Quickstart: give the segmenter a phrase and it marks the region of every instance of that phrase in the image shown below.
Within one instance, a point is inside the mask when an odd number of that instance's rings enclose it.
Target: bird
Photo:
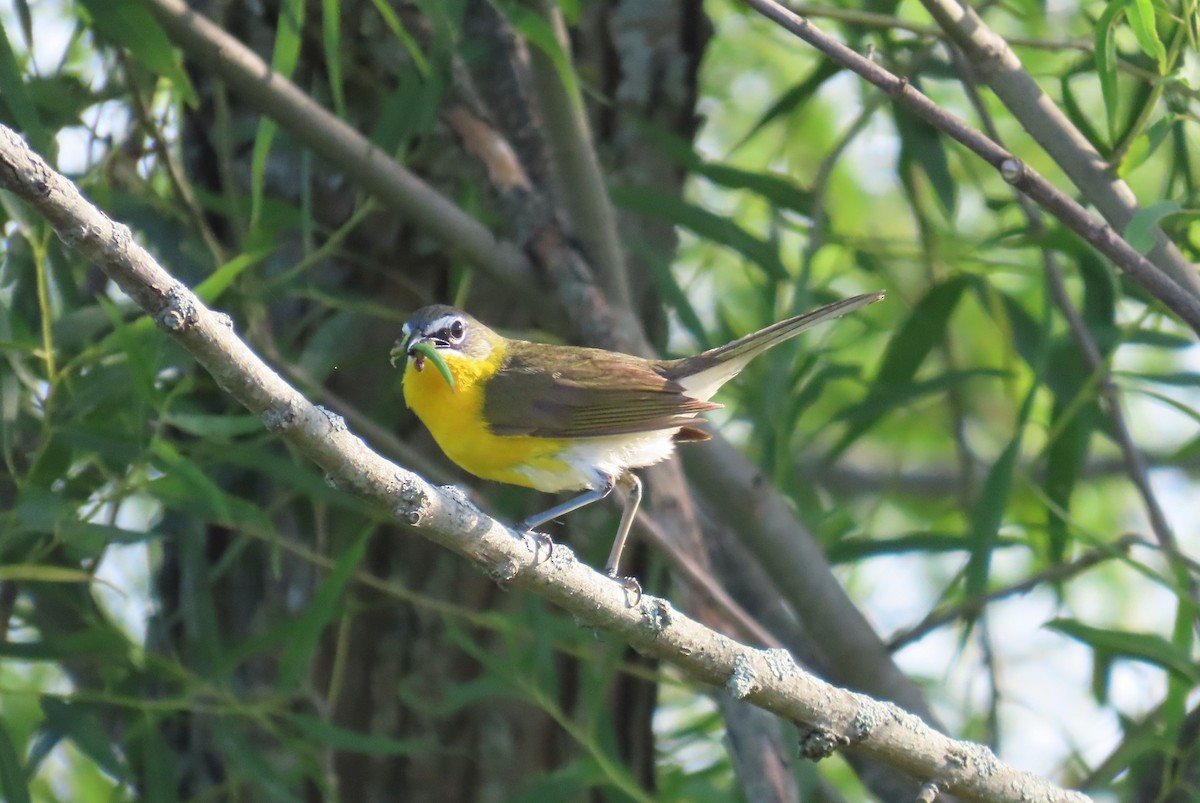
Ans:
[[[447,457],[465,471],[482,479],[532,488],[547,493],[578,492],[575,496],[519,523],[515,530],[536,536],[537,527],[609,496],[618,485],[626,490],[626,501],[604,572],[641,594],[635,579],[619,577],[619,561],[642,495],[642,482],[634,471],[670,458],[677,443],[707,441],[709,434],[698,428],[700,414],[723,407],[709,399],[754,357],[819,323],[845,315],[884,298],[883,291],[847,298],[782,321],[718,347],[681,359],[649,359],[603,349],[547,344],[507,338],[460,309],[444,305],[425,306],[410,314],[390,354],[393,366],[404,360],[402,383],[404,401],[422,422]]]

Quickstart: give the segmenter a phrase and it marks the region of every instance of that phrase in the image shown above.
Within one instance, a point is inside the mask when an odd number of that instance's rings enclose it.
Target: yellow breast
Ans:
[[[503,347],[498,344],[486,361],[445,352],[445,361],[455,380],[453,391],[434,366],[427,364],[419,371],[413,358],[408,360],[403,379],[404,400],[428,429],[444,453],[461,468],[480,478],[544,490],[560,490],[584,487],[565,476],[574,473],[571,466],[559,458],[567,444],[564,440],[521,436],[497,436],[489,430],[482,414],[486,381],[495,373],[503,359]],[[559,477],[560,481],[549,487],[544,477]]]

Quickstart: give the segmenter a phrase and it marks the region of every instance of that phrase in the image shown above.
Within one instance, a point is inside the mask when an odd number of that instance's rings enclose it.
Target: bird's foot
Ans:
[[[523,536],[528,536],[533,543],[533,550],[534,554],[533,565],[535,567],[546,561],[550,560],[553,554],[554,546],[554,542],[547,534],[530,530],[523,532]],[[545,554],[542,558],[542,550],[543,546],[545,550]]]
[[[610,571],[607,575],[623,588],[626,594],[627,606],[631,608],[637,606],[640,602],[643,595],[642,587],[636,578],[627,576],[620,576]]]

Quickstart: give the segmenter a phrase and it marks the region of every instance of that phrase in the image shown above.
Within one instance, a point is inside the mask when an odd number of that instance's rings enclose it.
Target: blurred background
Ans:
[[[1195,555],[1200,543],[1200,350],[1191,330],[1054,219],[1019,200],[989,166],[771,22],[735,2],[211,0],[192,7],[420,180],[410,197],[316,137],[324,123],[315,111],[284,114],[261,69],[239,77],[209,31],[165,0],[17,0],[0,4],[0,117],[211,305],[232,315],[238,334],[311,399],[340,413],[373,447],[511,522],[548,506],[549,497],[468,478],[447,462],[404,404],[387,353],[409,311],[429,303],[455,303],[510,336],[686,355],[855,292],[887,290],[887,300],[769,352],[723,390],[709,427],[722,441],[684,447],[684,459],[647,475],[656,546],[641,536],[627,566],[647,590],[747,643],[779,644],[831,682],[899,703],[953,736],[988,743],[1003,760],[1108,800],[1194,800],[1199,794]],[[911,799],[918,784],[887,767],[840,754],[816,764],[795,758],[802,730],[732,702],[485,575],[336,488],[229,398],[94,266],[67,251],[37,214],[3,194],[0,282],[0,780],[6,801],[239,800],[451,801]],[[1126,182],[1137,201],[1117,229],[1197,295],[1197,3],[1011,1],[979,9],[1062,114],[1059,124],[1100,156],[1099,182]],[[1066,164],[1087,148],[1050,153],[1029,108],[1004,102],[937,22],[931,0],[795,8],[1011,150],[1069,194],[1102,205]],[[549,530],[593,566],[603,565],[619,507],[603,503]],[[680,570],[688,561],[728,591],[757,633]]]

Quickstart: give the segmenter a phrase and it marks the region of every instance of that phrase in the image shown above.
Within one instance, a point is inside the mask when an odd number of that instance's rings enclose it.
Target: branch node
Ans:
[[[854,695],[858,706],[850,726],[852,736],[849,740],[856,745],[869,738],[875,729],[884,722],[897,716],[897,712],[889,706],[864,695]]]
[[[321,405],[316,405],[316,409],[322,413],[326,418],[332,431],[335,432],[344,432],[349,430],[343,417],[335,412]]]
[[[418,525],[428,515],[430,508],[429,498],[418,483],[411,477],[397,472],[394,476],[397,486],[391,489],[392,493],[399,498],[399,503],[393,509],[393,514],[400,520],[412,526]]]
[[[919,791],[914,803],[935,803],[940,791],[940,789],[937,783],[931,781],[924,784]]]
[[[1024,167],[1022,162],[1014,158],[1007,158],[1002,161],[999,168],[1001,174],[1005,181],[1011,185],[1015,185],[1022,177],[1024,173]]]
[[[261,421],[270,432],[277,433],[287,430],[294,424],[296,416],[296,408],[293,400],[289,399],[285,404],[269,409],[261,415]]]
[[[324,481],[327,486],[333,489],[338,489],[338,480],[332,472],[326,472],[324,476]]]
[[[735,700],[743,700],[760,688],[756,671],[749,655],[742,653],[737,655],[734,661],[734,668],[725,685],[728,692]]]
[[[784,648],[765,649],[765,662],[777,680],[784,681],[793,674],[796,668],[796,663],[790,652]]]
[[[819,761],[830,756],[838,749],[849,745],[849,740],[825,728],[815,727],[801,734],[798,753],[799,757],[815,762]]]
[[[999,769],[999,762],[994,753],[985,745],[969,742],[960,742],[952,744],[946,754],[947,761],[962,768],[979,777],[988,778],[996,774]]]
[[[642,615],[654,632],[660,633],[672,624],[673,616],[673,610],[669,602],[661,598],[648,598],[645,604],[641,606]]]
[[[166,306],[158,313],[157,320],[158,325],[167,331],[178,334],[195,325],[199,319],[197,303],[194,295],[183,285],[176,283],[168,291],[166,295]],[[123,227],[127,237],[129,233],[128,228]],[[114,226],[114,236],[119,230]]]
[[[518,574],[520,567],[519,563],[513,558],[509,558],[491,566],[488,572],[489,576],[494,580],[501,589],[507,590],[508,585]]]

